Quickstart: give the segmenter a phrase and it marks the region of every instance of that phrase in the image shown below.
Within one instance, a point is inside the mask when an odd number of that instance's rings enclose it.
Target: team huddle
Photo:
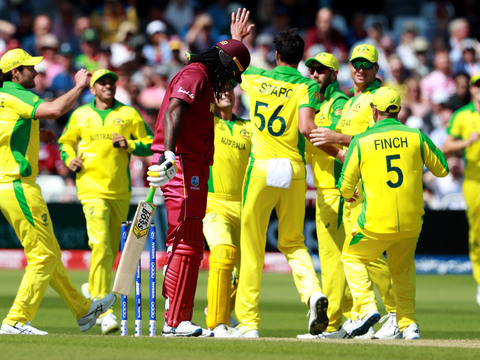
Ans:
[[[49,283],[65,299],[83,332],[98,323],[106,335],[120,329],[111,308],[116,298],[110,291],[113,262],[120,246],[120,224],[126,220],[131,192],[128,169],[129,155],[154,156],[146,178],[151,187],[162,188],[168,218],[167,253],[162,294],[166,300],[162,336],[260,337],[259,300],[265,253],[266,233],[271,213],[275,209],[278,219],[278,248],[287,258],[300,298],[310,313],[306,333],[296,336],[301,339],[420,339],[420,330],[415,315],[415,250],[422,226],[424,211],[422,178],[424,166],[441,178],[450,172],[444,155],[426,135],[397,121],[401,105],[400,95],[392,88],[383,86],[376,76],[379,69],[377,49],[368,43],[355,46],[348,62],[353,82],[352,98],[341,92],[337,78],[340,64],[332,54],[322,52],[304,61],[312,77],[306,78],[297,69],[304,56],[304,40],[293,30],[282,31],[274,38],[276,68],[266,70],[250,66],[250,53],[242,41],[255,27],[248,24],[249,12],[241,8],[231,16],[231,38],[220,42],[201,54],[190,54],[187,63],[170,81],[153,133],[134,109],[115,100],[115,83],[119,76],[105,68],[94,73],[90,80],[85,70],[78,71],[74,89],[52,102],[45,102],[26,89],[34,87],[35,65],[43,60],[17,49],[7,52],[0,60],[2,76],[0,117],[5,124],[0,130],[2,138],[10,139],[1,149],[0,183],[1,209],[24,246],[28,264],[15,301],[0,330],[2,334],[47,334],[31,325]],[[37,120],[61,115],[71,108],[87,83],[96,99],[74,111],[59,141],[64,162],[76,175],[78,195],[84,210],[92,255],[89,279],[80,292],[75,289],[60,259],[60,251],[40,188],[36,184],[39,140],[53,140],[49,134],[41,132]],[[321,272],[321,285],[304,242],[303,229],[305,216],[306,164],[312,165],[316,190],[316,223]],[[207,330],[191,321],[199,269],[206,241],[210,249],[206,317]],[[237,84],[249,97],[250,121],[233,113]],[[376,284],[387,314],[381,318],[372,285]],[[466,137],[456,119],[451,128],[452,140]],[[457,152],[476,142],[473,138],[469,144],[451,145],[448,152]],[[92,141],[93,134],[113,134]],[[377,321],[384,325],[377,331],[372,330]],[[480,76],[471,85],[480,84]]]

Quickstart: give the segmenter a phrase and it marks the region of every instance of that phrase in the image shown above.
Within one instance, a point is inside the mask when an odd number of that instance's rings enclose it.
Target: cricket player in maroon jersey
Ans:
[[[250,64],[250,52],[240,40],[253,29],[253,25],[245,26],[250,13],[244,9],[240,9],[232,15],[231,27],[232,39],[221,41],[208,50],[197,55],[190,55],[186,66],[171,80],[158,115],[153,143],[151,149],[154,153],[153,164],[159,164],[150,166],[147,179],[152,187],[161,187],[165,200],[168,220],[167,253],[167,261],[162,295],[166,298],[165,322],[161,336],[202,336],[202,328],[191,321],[199,267],[204,252],[203,219],[205,215],[208,190],[209,166],[213,164],[214,142],[214,95],[218,98],[231,79],[241,83],[241,75]]]

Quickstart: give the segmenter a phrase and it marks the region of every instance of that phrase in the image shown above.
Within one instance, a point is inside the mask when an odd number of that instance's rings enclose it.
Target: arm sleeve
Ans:
[[[354,136],[347,152],[346,157],[338,183],[337,187],[339,188],[341,193],[343,197],[347,199],[351,198],[354,194],[355,189],[359,179],[360,179],[360,162],[359,145],[357,140]]]
[[[137,110],[133,109],[133,126],[131,135],[131,139],[127,140],[128,142],[128,149],[133,155],[140,156],[149,156],[154,154],[150,149],[153,141],[153,133],[147,125]]]
[[[449,172],[448,164],[443,153],[436,146],[431,140],[430,138],[421,132],[420,133],[422,143],[422,147],[424,163],[428,169],[432,172],[432,174],[438,177],[445,177]]]

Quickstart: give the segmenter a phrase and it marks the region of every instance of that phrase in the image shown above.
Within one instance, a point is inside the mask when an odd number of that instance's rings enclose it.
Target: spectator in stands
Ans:
[[[148,43],[143,46],[142,52],[149,65],[168,64],[172,59],[172,51],[169,42],[167,32],[167,26],[163,21],[159,20],[156,20],[149,22],[146,28],[146,33],[148,37]]]
[[[53,79],[51,85],[51,89],[55,96],[57,97],[65,93],[74,86],[74,79],[73,56],[73,52],[70,44],[66,42],[60,45],[58,56],[58,62],[61,66],[61,70]]]
[[[421,95],[420,78],[416,76],[408,78],[405,82],[407,86],[407,90],[406,97],[402,99],[404,106],[408,106],[411,110],[412,114],[411,115],[419,118],[423,118],[427,113],[430,109],[430,104],[426,101],[425,101]]]
[[[115,37],[115,41],[110,45],[110,64],[115,68],[119,68],[126,63],[135,59],[135,50],[132,45],[131,42],[134,36],[134,35],[138,33],[138,28],[136,24],[128,21],[123,21],[120,25],[117,32]]]
[[[273,37],[268,33],[258,35],[255,39],[255,48],[250,51],[251,55],[251,60],[250,64],[253,66],[268,70],[272,69],[275,65],[275,53],[273,47]]]
[[[444,114],[448,111],[450,116],[451,116],[448,105],[448,100],[450,95],[442,88],[437,88],[434,93],[431,100],[431,106],[430,110],[423,118],[423,126],[421,129],[423,132],[430,136],[430,133],[436,129],[444,129],[446,125],[442,119],[444,118]]]
[[[451,63],[449,58],[449,54],[447,50],[439,50],[435,52],[434,59],[434,70],[424,77],[421,81],[422,97],[431,103],[434,92],[439,89],[444,90],[448,96],[452,95],[455,91],[455,83],[451,69]]]
[[[88,71],[93,73],[95,71],[100,68],[106,68],[109,64],[109,60],[107,55],[101,50],[98,34],[95,29],[91,28],[87,28],[83,33],[81,37],[82,38],[81,47],[81,54],[76,57],[74,63],[76,68],[84,68]]]
[[[385,80],[384,85],[395,89],[400,95],[401,99],[405,99],[407,94],[408,87],[406,83],[407,76],[407,72],[404,67],[402,62],[398,56],[394,54],[390,56],[388,60],[390,69],[390,77]]]
[[[40,51],[38,43],[39,39],[44,35],[49,33],[51,29],[51,21],[50,17],[44,14],[40,14],[35,17],[32,28],[33,33],[25,38],[22,42],[22,47],[25,51],[33,56],[36,56],[40,54]]]
[[[188,46],[190,52],[196,54],[200,53],[209,49],[219,40],[214,32],[213,23],[212,19],[208,13],[203,13],[196,16],[193,23],[189,28],[186,34],[185,40]]]
[[[462,72],[467,73],[470,77],[477,73],[480,73],[480,62],[478,56],[480,53],[480,44],[477,39],[472,38],[468,38],[463,40],[461,44],[462,50],[462,56],[458,61],[454,63],[454,73],[456,74]]]
[[[169,69],[167,65],[156,65],[153,69],[151,76],[151,84],[147,87],[141,91],[138,97],[138,101],[144,108],[149,109],[154,109],[158,112],[162,104],[166,91],[168,85],[168,81],[170,76]]]
[[[421,36],[417,36],[413,41],[412,46],[414,50],[415,56],[415,65],[412,69],[412,73],[420,77],[425,77],[431,70],[429,49],[430,51],[430,45],[427,39]]]
[[[357,43],[364,42],[364,40],[368,35],[365,29],[365,13],[361,12],[357,12],[353,14],[350,27],[347,30],[345,37],[347,45],[347,48],[352,48],[353,44]]]
[[[415,24],[407,22],[404,26],[403,32],[400,37],[399,44],[396,49],[396,52],[401,61],[406,69],[411,70],[415,68],[417,64],[417,59],[415,55],[415,50],[413,45],[414,41],[418,34],[417,28]],[[402,99],[404,98],[402,95]]]
[[[450,60],[454,65],[461,60],[462,56],[463,49],[462,42],[469,37],[470,33],[470,26],[466,18],[456,18],[450,22],[448,26],[449,36]]]
[[[469,83],[470,77],[467,73],[463,72],[459,72],[455,77],[455,85],[456,83],[455,94],[451,95],[447,102],[450,108],[455,111],[464,106],[468,104],[470,101]],[[480,73],[480,68],[478,72]]]
[[[37,71],[45,73],[45,78],[46,86],[50,89],[53,78],[62,71],[62,67],[58,61],[57,55],[60,44],[57,37],[53,34],[50,33],[45,35],[38,39],[39,54],[44,57],[44,61],[37,66]]]
[[[317,12],[315,26],[311,27],[306,31],[305,38],[305,48],[306,53],[310,47],[315,44],[322,44],[325,48],[325,52],[333,54],[339,61],[343,61],[346,57],[348,53],[348,50],[346,42],[340,32],[332,27],[332,21],[333,13],[330,8],[325,7],[319,9]]]
[[[51,27],[51,31],[58,39],[60,43],[66,43],[75,42],[77,35],[75,32],[75,28],[74,7],[72,1],[58,1],[58,16],[53,18]]]
[[[16,31],[16,27],[14,24],[7,21],[3,20],[0,19],[0,55],[2,55],[7,51],[7,45],[14,35]]]
[[[165,19],[175,30],[177,34],[184,38],[189,26],[193,23],[195,15],[193,1],[189,0],[170,0],[165,10]]]
[[[117,31],[122,23],[125,21],[131,22],[138,27],[138,19],[135,6],[132,1],[107,0],[99,3],[101,4],[95,8],[95,10],[91,15],[92,26],[98,31],[99,38],[103,44],[109,45],[116,41]]]

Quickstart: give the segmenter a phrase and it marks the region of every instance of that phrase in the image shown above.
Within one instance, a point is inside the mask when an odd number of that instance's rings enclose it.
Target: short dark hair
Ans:
[[[1,75],[1,81],[3,82],[8,81],[12,81],[13,77],[12,76],[12,72],[11,70],[6,73],[4,73],[0,71]],[[18,66],[17,69],[18,71],[22,72],[24,68],[24,66],[20,65],[22,66]]]
[[[281,61],[290,64],[298,64],[302,60],[304,53],[305,43],[303,39],[297,34],[296,29],[289,29],[280,32],[274,39],[275,49],[279,56]]]

